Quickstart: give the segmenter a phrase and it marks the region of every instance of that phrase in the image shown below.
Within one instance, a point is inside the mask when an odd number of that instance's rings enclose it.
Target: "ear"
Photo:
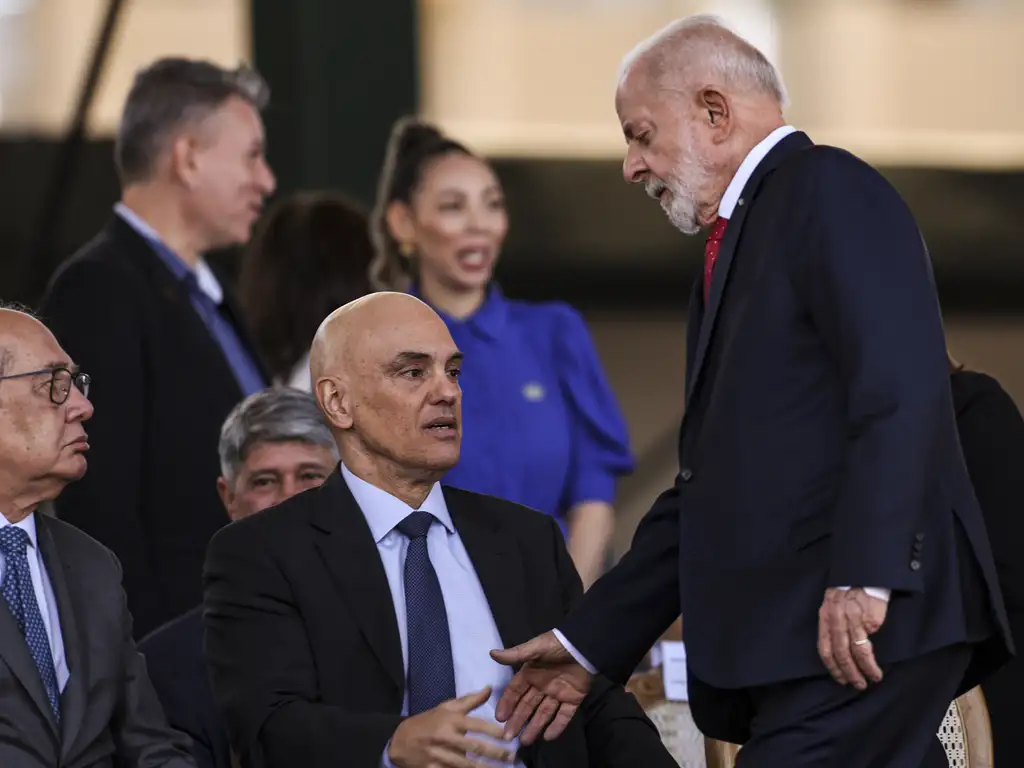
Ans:
[[[698,94],[699,107],[703,113],[702,119],[706,121],[706,127],[710,129],[713,135],[712,140],[717,143],[723,142],[731,134],[732,124],[732,114],[731,105],[726,96],[720,91],[711,87],[707,87],[700,90]]]
[[[220,475],[217,480],[217,491],[224,507],[227,512],[229,517],[231,517],[231,508],[234,495],[226,478]]]
[[[413,244],[415,240],[415,227],[411,210],[409,205],[401,201],[393,201],[388,206],[385,212],[385,218],[388,229],[397,242],[401,244]]]
[[[198,174],[197,151],[198,147],[196,141],[186,130],[176,135],[173,139],[170,146],[170,162],[172,174],[189,188],[195,186]]]
[[[354,421],[351,397],[348,391],[337,377],[329,376],[317,380],[315,384],[315,394],[321,409],[329,423],[335,428],[341,430],[347,430],[351,428]]]

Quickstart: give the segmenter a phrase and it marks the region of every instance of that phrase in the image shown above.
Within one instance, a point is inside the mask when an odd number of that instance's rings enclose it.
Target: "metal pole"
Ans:
[[[29,253],[29,290],[34,298],[40,296],[44,291],[53,267],[52,253],[66,208],[68,192],[72,184],[84,141],[88,115],[101,79],[120,16],[125,4],[124,0],[109,0],[103,23],[94,43],[87,72],[78,96],[72,121],[68,133],[59,148],[41,206],[40,213],[34,234],[34,244]]]

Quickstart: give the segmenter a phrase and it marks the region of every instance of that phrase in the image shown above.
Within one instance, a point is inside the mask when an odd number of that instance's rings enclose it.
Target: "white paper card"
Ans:
[[[665,696],[668,701],[688,701],[686,653],[684,642],[675,641],[662,641],[661,646],[662,666]]]

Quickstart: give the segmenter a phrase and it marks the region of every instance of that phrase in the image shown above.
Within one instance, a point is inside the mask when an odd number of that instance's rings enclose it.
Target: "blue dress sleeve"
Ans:
[[[629,445],[628,429],[615,396],[606,378],[587,326],[579,313],[567,305],[557,304],[553,306],[555,314],[554,349],[560,385],[571,421],[573,451],[563,508],[570,509],[581,502],[596,501],[610,503],[614,502],[617,477],[633,472],[635,460]]]

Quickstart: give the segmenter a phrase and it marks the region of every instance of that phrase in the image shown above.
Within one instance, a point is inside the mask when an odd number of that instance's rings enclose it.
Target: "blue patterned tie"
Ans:
[[[27,556],[28,533],[15,525],[8,525],[0,528],[0,551],[4,556],[4,575],[0,589],[20,630],[23,634],[44,686],[50,706],[57,721],[60,720],[60,695],[50,645],[32,583]]]
[[[446,608],[437,575],[430,560],[427,547],[427,534],[435,519],[428,511],[415,511],[399,523],[397,529],[409,539],[404,568],[404,583],[407,619],[408,664],[407,683],[410,717],[433,708],[456,695],[454,670]]]

